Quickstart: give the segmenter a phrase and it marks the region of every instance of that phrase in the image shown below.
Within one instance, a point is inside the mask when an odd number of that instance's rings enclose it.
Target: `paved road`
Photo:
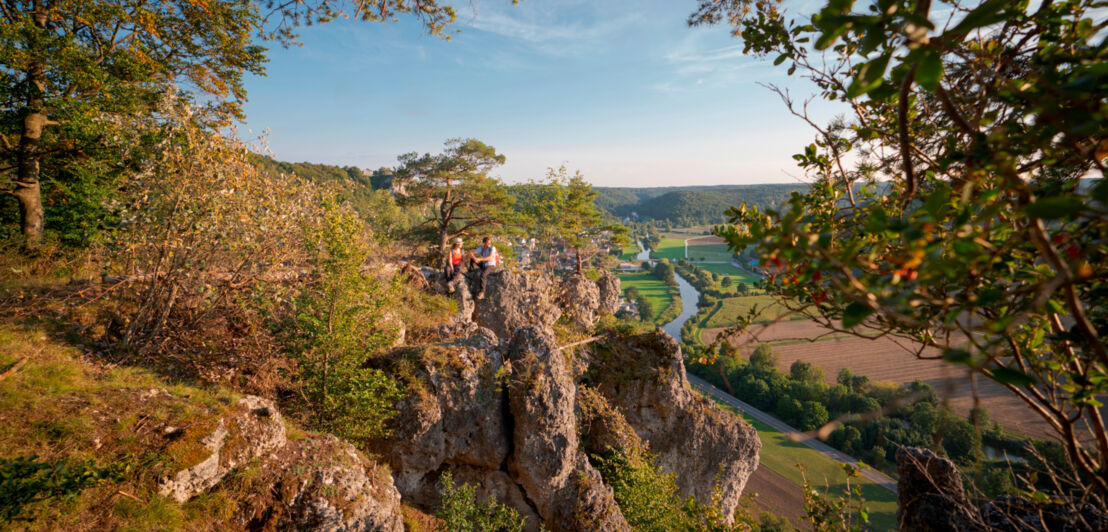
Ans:
[[[801,443],[837,462],[850,464],[860,468],[861,475],[893,493],[897,493],[897,485],[896,481],[880,472],[870,468],[862,468],[857,460],[827,445],[800,432],[774,417],[730,395],[707,382],[691,374],[687,374],[688,379],[693,386],[719,399],[725,403],[740,409],[741,411],[783,433],[788,434],[794,433],[804,438]]]

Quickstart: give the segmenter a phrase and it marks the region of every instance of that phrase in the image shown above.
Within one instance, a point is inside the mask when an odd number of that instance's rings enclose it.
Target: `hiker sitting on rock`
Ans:
[[[449,252],[448,260],[445,269],[445,277],[447,286],[450,293],[454,292],[453,282],[462,275],[462,264],[465,253],[463,247],[463,242],[461,238],[455,238],[452,247]]]
[[[482,239],[482,245],[470,254],[471,259],[482,269],[478,281],[478,290],[477,299],[483,299],[488,275],[496,267],[500,265],[500,257],[498,252],[491,242],[491,237],[487,236]]]

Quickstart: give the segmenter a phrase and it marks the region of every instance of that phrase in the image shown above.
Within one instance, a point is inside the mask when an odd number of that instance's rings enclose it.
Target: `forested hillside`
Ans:
[[[728,208],[745,202],[762,206],[778,205],[793,192],[807,190],[808,186],[804,184],[761,184],[755,185],[693,186],[685,187],[621,188],[596,188],[599,193],[596,203],[598,207],[621,218],[634,217],[670,222],[686,226],[722,223],[726,220],[725,212]]]

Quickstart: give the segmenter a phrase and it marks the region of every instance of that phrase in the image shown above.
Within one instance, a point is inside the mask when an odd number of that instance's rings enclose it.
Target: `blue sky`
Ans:
[[[528,0],[515,7],[503,0],[459,4],[457,32],[449,42],[427,35],[412,19],[386,25],[342,21],[303,30],[303,47],[271,50],[267,76],[248,80],[247,138],[265,131],[269,148],[278,159],[376,168],[397,165],[396,156],[406,152],[440,152],[446,138],[475,137],[496,147],[508,162],[493,173],[512,183],[542,176],[546,168],[564,163],[598,186],[655,186],[792,182],[803,177],[790,157],[813,139],[813,131],[788,113],[777,97],[757,82],[785,85],[797,95],[809,95],[813,89],[764,60],[741,56],[741,43],[730,37],[727,27],[689,29],[684,22],[695,1],[654,0],[618,1]],[[838,111],[822,105],[812,110],[823,120]],[[803,13],[806,5],[792,5],[790,10]]]

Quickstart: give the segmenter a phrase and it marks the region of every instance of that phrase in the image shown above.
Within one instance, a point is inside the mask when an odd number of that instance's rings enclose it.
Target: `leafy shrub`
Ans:
[[[305,225],[304,238],[309,250],[315,277],[292,302],[291,317],[280,330],[288,351],[298,364],[297,378],[316,426],[353,441],[369,439],[386,434],[386,423],[395,413],[393,405],[400,395],[397,383],[379,370],[363,367],[373,353],[389,344],[392,332],[382,326],[385,310],[390,301],[390,290],[375,278],[363,274],[360,268],[371,252],[362,222],[352,210],[342,208],[331,198],[323,198],[321,219]]]
[[[22,457],[12,459],[0,458],[0,523],[10,522],[19,520],[25,506],[38,501],[75,494],[86,488],[92,487],[106,481],[120,479],[122,474],[121,467],[100,467],[89,461],[84,462],[67,460],[61,460],[50,463],[38,461],[36,457],[27,458]]]
[[[492,499],[478,503],[474,488],[464,483],[460,487],[454,484],[451,471],[443,472],[440,482],[441,486],[442,508],[435,515],[443,520],[446,532],[518,532],[523,530],[526,521],[515,510]]]

